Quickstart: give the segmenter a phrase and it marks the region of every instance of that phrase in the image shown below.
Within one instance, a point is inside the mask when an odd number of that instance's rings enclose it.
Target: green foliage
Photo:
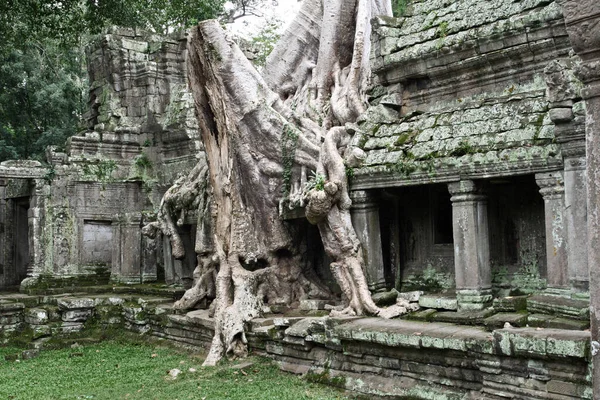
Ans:
[[[444,38],[447,36],[448,32],[448,22],[444,21],[442,21],[439,25],[437,30],[437,34],[438,38]]]
[[[282,373],[275,364],[264,358],[250,358],[252,366],[244,369],[232,368],[237,362],[224,362],[215,367],[201,367],[204,358],[163,347],[126,343],[105,342],[74,349],[50,350],[42,351],[38,358],[16,362],[5,361],[4,355],[21,353],[19,348],[0,348],[0,398],[5,399],[126,399],[275,399],[287,400],[306,399],[346,399],[342,392],[333,388],[310,383],[297,376]],[[182,371],[175,379],[169,379],[167,371],[177,368]]]
[[[345,170],[348,183],[351,183],[353,179],[355,176],[355,172],[354,168],[350,167],[346,167],[346,170]]]
[[[82,170],[85,176],[92,178],[97,181],[105,183],[112,180],[112,174],[117,168],[117,163],[113,160],[96,160],[95,163],[87,163],[83,164]]]
[[[64,147],[65,141],[79,130],[78,123],[86,110],[87,92],[84,46],[90,35],[98,33],[112,25],[144,29],[158,33],[165,33],[188,27],[202,20],[219,16],[223,13],[224,0],[195,1],[191,0],[105,0],[94,1],[74,0],[49,1],[41,0],[8,0],[0,3],[0,35],[2,42],[0,49],[0,160],[29,158],[43,160],[45,146],[55,145],[59,148]]]
[[[29,41],[11,49],[3,48],[0,52],[0,161],[19,158],[23,159],[28,158],[43,160],[45,148],[50,145],[56,145],[59,149],[64,146],[66,139],[77,132],[79,122],[85,108],[84,94],[88,85],[84,78],[83,53],[80,48],[66,49],[62,48],[54,41],[46,39],[42,41]]]
[[[325,176],[314,171],[311,171],[311,176],[307,182],[306,181],[304,190],[307,191],[312,190],[316,190],[320,191],[324,190],[326,180]]]
[[[224,0],[208,0],[204,1],[186,0],[102,0],[98,1],[68,0],[57,1],[33,0],[25,1],[9,0],[0,4],[0,37],[11,46],[35,38],[48,38],[57,40],[68,47],[74,44],[80,43],[81,38],[87,34],[96,34],[111,25],[141,28],[158,33],[165,33],[191,26],[202,20],[214,18],[223,13]]]
[[[135,160],[134,158],[134,163],[137,168],[141,170],[145,170],[152,169],[152,163],[146,153],[141,153],[140,155],[136,156]]]
[[[291,125],[286,123],[283,128],[281,139],[283,174],[283,196],[285,197],[288,195],[291,188],[292,181],[292,172],[294,164],[295,156],[299,135]]]
[[[252,50],[255,54],[255,58],[252,60],[255,65],[262,66],[266,65],[266,60],[268,56],[281,36],[279,32],[282,22],[276,19],[272,19],[265,24],[259,31],[259,32],[250,39],[250,45]]]
[[[411,0],[392,0],[392,8],[393,14],[395,17],[399,17],[403,16],[406,12],[409,4]]]
[[[458,157],[470,154],[475,154],[477,151],[470,143],[465,140],[462,140],[455,149],[450,152],[450,156],[453,156]]]
[[[51,183],[54,179],[56,176],[56,171],[54,167],[55,166],[51,166],[43,177],[43,178],[47,183]]]

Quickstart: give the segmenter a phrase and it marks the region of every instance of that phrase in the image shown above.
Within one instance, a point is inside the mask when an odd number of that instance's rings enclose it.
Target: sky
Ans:
[[[265,22],[274,17],[278,19],[282,22],[281,31],[283,32],[296,15],[302,3],[302,0],[264,0],[264,6],[261,11],[264,13],[264,17],[260,18],[250,16],[239,19],[229,26],[229,30],[236,35],[247,36],[251,36],[258,31],[263,26]]]

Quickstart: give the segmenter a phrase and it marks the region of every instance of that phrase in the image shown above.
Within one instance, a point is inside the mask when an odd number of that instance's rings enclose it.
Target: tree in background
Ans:
[[[87,102],[87,76],[83,49],[91,34],[95,34],[112,25],[140,28],[162,34],[186,28],[202,20],[223,15],[224,0],[65,0],[57,1],[35,0],[9,0],[0,3],[0,36],[3,40],[0,50],[0,161],[19,158],[43,160],[45,147],[49,145],[64,146],[66,139],[76,133]]]

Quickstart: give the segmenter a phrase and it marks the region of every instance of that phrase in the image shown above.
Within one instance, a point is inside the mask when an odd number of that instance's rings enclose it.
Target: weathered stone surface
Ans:
[[[61,317],[62,321],[67,322],[83,322],[90,318],[93,314],[93,309],[76,309],[72,310],[63,311]]]
[[[505,297],[501,297],[493,299],[493,308],[497,311],[502,312],[506,312],[523,311],[527,309],[527,296],[509,296]]]
[[[401,292],[397,294],[398,299],[401,299],[405,300],[409,302],[418,302],[420,297],[424,293],[421,291],[412,291],[410,292]]]
[[[300,305],[299,306],[300,310],[306,311],[317,310],[323,310],[325,309],[325,305],[326,305],[331,302],[327,300],[307,299],[305,299],[300,301]]]
[[[488,317],[483,320],[484,324],[488,330],[493,330],[506,327],[506,324],[510,324],[510,326],[515,327],[524,327],[528,321],[528,314],[508,313],[499,313],[492,316]]]
[[[567,298],[558,296],[536,295],[527,299],[527,309],[532,313],[543,313],[585,320],[589,320],[589,305],[587,301]]]
[[[391,289],[393,290],[383,292],[379,292],[372,295],[372,298],[376,305],[382,307],[391,305],[396,303],[396,299],[398,298],[398,291],[395,289]]]
[[[57,304],[60,310],[71,310],[90,309],[95,306],[95,301],[90,298],[62,298],[57,301]]]
[[[36,308],[26,309],[25,314],[25,321],[30,324],[37,325],[41,325],[47,323],[49,319],[47,310]]]
[[[422,295],[419,299],[419,305],[423,308],[431,308],[447,310],[458,310],[457,299],[454,297],[450,297],[442,295]]]

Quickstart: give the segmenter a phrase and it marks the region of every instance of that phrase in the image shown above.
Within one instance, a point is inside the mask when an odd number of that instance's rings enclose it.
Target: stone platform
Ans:
[[[313,375],[318,380],[370,395],[397,398],[424,399],[473,399],[496,400],[509,398],[532,399],[592,399],[589,371],[590,333],[586,331],[534,328],[495,328],[438,322],[417,321],[404,319],[386,320],[379,318],[340,318],[273,315],[252,321],[248,328],[249,346],[253,352],[272,358],[286,371]],[[85,330],[94,327],[110,327],[138,333],[144,337],[154,337],[199,349],[208,347],[214,331],[214,322],[205,309],[178,315],[173,311],[171,298],[146,295],[105,293],[101,294],[75,293],[44,296],[16,294],[0,296],[0,344],[17,338],[40,342],[50,337],[72,334],[85,335]]]

